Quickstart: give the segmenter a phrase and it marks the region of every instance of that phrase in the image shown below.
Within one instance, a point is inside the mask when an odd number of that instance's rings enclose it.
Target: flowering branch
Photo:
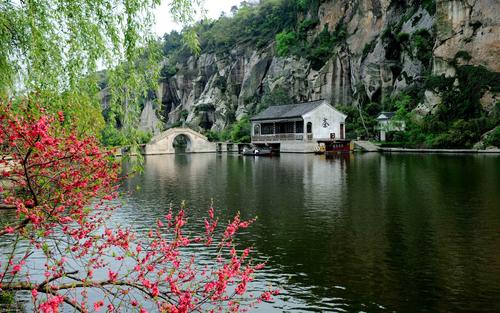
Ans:
[[[146,235],[140,236],[129,228],[108,225],[111,216],[119,207],[114,201],[120,180],[119,166],[111,152],[102,150],[94,137],[78,138],[74,133],[58,126],[65,120],[62,113],[55,117],[44,114],[43,108],[39,117],[14,114],[8,105],[4,105],[0,118],[0,193],[4,199],[1,205],[16,209],[16,217],[7,224],[0,226],[0,238],[12,241],[11,255],[7,261],[1,264],[0,287],[2,291],[31,291],[34,307],[41,312],[57,312],[64,302],[80,312],[98,311],[105,306],[109,312],[120,306],[136,309],[142,313],[146,307],[153,307],[162,312],[217,311],[222,309],[237,312],[262,300],[269,300],[273,290],[254,296],[252,301],[247,289],[255,272],[263,268],[264,263],[254,263],[250,255],[251,249],[236,251],[234,239],[239,230],[249,227],[255,220],[244,221],[237,215],[225,226],[220,223],[213,208],[209,209],[201,231],[186,230],[188,221],[186,209],[182,208],[175,213],[171,208]],[[192,250],[202,247],[216,253],[213,259],[203,260]],[[43,266],[30,268],[32,258],[44,259]],[[43,274],[43,279],[32,278]]]

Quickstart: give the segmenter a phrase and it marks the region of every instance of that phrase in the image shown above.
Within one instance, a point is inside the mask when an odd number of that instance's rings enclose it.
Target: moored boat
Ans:
[[[264,147],[244,147],[242,151],[242,155],[249,156],[270,156],[272,152],[270,148]]]

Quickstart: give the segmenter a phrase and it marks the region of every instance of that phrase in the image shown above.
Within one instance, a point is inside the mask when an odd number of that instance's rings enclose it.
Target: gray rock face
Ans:
[[[436,1],[437,5],[436,20],[437,39],[434,51],[434,56],[447,61],[451,61],[459,51],[466,51],[472,57],[471,64],[482,65],[496,72],[500,72],[500,2],[497,0],[445,0],[441,1]]]
[[[153,134],[157,134],[161,131],[160,130],[161,123],[156,114],[156,111],[154,107],[153,102],[152,100],[147,100],[149,101],[146,101],[145,105],[141,113],[139,130],[140,129],[144,131],[149,132]]]
[[[296,101],[327,99],[334,105],[339,104],[346,105],[358,103],[361,96],[373,101],[381,101],[415,85],[420,88],[424,73],[456,75],[452,62],[457,51],[467,51],[471,56],[470,64],[484,66],[493,71],[500,71],[500,2],[496,0],[446,0],[436,1],[436,13],[431,15],[415,1],[365,0],[321,1],[316,15],[320,22],[310,34],[317,35],[326,25],[331,32],[338,23],[344,23],[348,37],[332,51],[331,57],[320,70],[314,70],[306,59],[295,56],[277,57],[274,43],[260,50],[242,45],[221,53],[203,53],[197,57],[192,57],[183,64],[177,64],[178,71],[174,76],[161,80],[157,96],[161,103],[161,115],[167,127],[181,120],[198,130],[204,129],[221,130],[245,115],[253,112],[263,95],[277,89],[284,90]],[[429,65],[423,64],[416,55],[418,51],[412,50],[412,35],[422,30],[426,30],[433,35],[432,59]],[[415,112],[425,115],[440,101],[439,96],[428,91]],[[157,122],[151,113],[151,106],[146,106],[140,126],[152,130],[152,125]],[[407,34],[411,40],[396,47],[389,43],[386,35],[391,33],[394,41],[401,34]],[[489,95],[482,98],[483,107],[490,108],[499,95]]]

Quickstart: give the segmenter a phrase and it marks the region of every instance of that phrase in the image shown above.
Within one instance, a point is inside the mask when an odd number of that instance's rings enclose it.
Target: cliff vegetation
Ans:
[[[161,41],[163,58],[158,89],[144,98],[140,123],[142,131],[155,133],[169,127],[184,125],[205,133],[213,140],[249,141],[249,118],[269,106],[324,99],[348,114],[347,136],[377,139],[377,115],[382,111],[398,111],[397,117],[406,121],[406,131],[389,135],[396,144],[415,147],[477,147],[498,146],[499,102],[499,17],[495,14],[500,8],[498,2],[486,0],[470,1],[396,0],[292,0],[264,0],[257,2],[244,2],[216,20],[203,20],[180,33],[165,34]],[[194,31],[198,37],[202,53],[195,54],[182,42],[186,31]]]

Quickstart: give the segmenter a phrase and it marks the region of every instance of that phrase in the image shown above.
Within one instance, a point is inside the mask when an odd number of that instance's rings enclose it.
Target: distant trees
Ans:
[[[193,29],[196,31],[203,51],[222,51],[237,44],[256,44],[258,48],[262,48],[273,41],[276,34],[286,28],[293,28],[297,21],[297,14],[302,10],[298,4],[298,1],[272,0],[263,0],[259,4],[255,4],[248,2],[242,2],[238,8],[231,8],[232,16],[224,16],[215,21],[204,21],[195,25]]]

